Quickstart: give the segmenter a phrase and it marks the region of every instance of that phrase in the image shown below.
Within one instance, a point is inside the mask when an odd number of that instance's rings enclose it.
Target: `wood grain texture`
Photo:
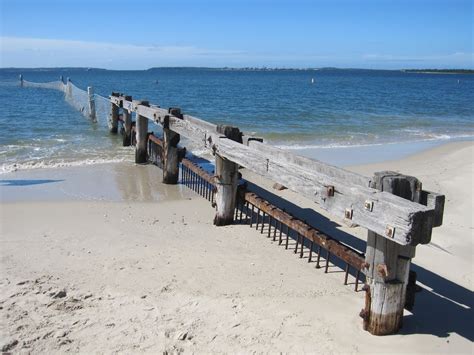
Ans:
[[[333,215],[352,225],[359,225],[402,245],[415,245],[429,242],[435,219],[434,209],[370,187],[371,179],[355,173],[314,160],[296,155],[261,142],[243,137],[248,146],[225,138],[223,134],[218,132],[218,126],[195,117],[185,114],[180,117],[175,117],[166,109],[141,105],[139,101],[130,101],[111,97],[123,107],[127,107],[141,115],[163,125],[166,121],[169,129],[192,140],[200,148],[208,149],[222,158],[230,160],[309,198]],[[331,186],[334,190],[333,196],[328,196],[327,190]],[[371,205],[370,209],[365,208],[367,204]],[[350,218],[344,217],[350,214]]]

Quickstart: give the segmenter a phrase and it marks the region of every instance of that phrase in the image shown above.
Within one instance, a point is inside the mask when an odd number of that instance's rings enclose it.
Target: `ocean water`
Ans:
[[[18,75],[23,74],[25,80],[36,82],[56,81],[60,76],[69,77],[76,86],[84,89],[92,85],[96,93],[106,97],[114,90],[165,107],[181,107],[182,111],[212,122],[236,125],[244,131],[263,137],[265,141],[287,149],[297,149],[310,152],[327,148],[373,146],[375,150],[382,145],[398,143],[409,146],[416,142],[436,142],[454,139],[472,139],[474,135],[474,75],[415,74],[395,71],[343,70],[258,71],[170,68],[141,71],[115,71],[74,69],[62,70],[26,70],[0,69],[0,95],[3,99],[0,121],[0,172],[8,172],[16,169],[68,165],[78,165],[132,159],[132,149],[121,147],[120,138],[109,133],[104,125],[92,123],[64,100],[64,94],[58,91],[38,88],[21,88],[18,84]]]

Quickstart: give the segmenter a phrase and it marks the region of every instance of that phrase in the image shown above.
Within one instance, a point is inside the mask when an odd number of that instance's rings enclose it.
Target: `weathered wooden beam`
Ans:
[[[364,320],[364,329],[375,335],[395,334],[401,327],[406,297],[406,292],[409,276],[411,260],[415,253],[415,246],[402,246],[370,230],[368,236],[365,262],[366,286],[366,307],[361,313]],[[373,187],[399,196],[412,201],[419,201],[421,197],[421,183],[418,179],[393,172],[387,171],[376,173],[373,180]]]
[[[224,135],[217,132],[218,126],[185,114],[182,118],[170,116],[167,110],[157,107],[148,107],[126,100],[121,104],[130,106],[135,112],[163,125],[166,116],[168,116],[169,129],[194,141],[199,147],[210,149],[221,157],[236,163],[308,197],[318,204],[324,209],[351,225],[360,225],[402,245],[412,245],[429,242],[434,221],[434,213],[433,209],[369,187],[371,179],[309,158],[300,157],[272,146],[252,140],[247,140],[248,146],[226,139]]]
[[[402,245],[417,245],[423,236],[427,238],[430,235],[434,211],[428,208],[383,191],[379,191],[373,188],[351,185],[350,179],[344,180],[335,177],[331,177],[299,166],[275,160],[265,152],[242,145],[238,146],[228,140],[220,139],[215,151],[230,160],[248,168],[258,174],[273,180],[313,200],[325,209],[349,223],[360,225]]]
[[[445,196],[440,194],[428,191],[421,191],[421,198],[420,203],[429,207],[434,210],[434,223],[433,227],[437,227],[442,225],[443,221],[444,208],[445,200]],[[425,242],[425,243],[429,243],[429,240]]]
[[[148,124],[148,119],[144,116],[137,114],[136,119],[136,138],[137,144],[136,142],[135,157],[135,163],[142,164],[147,162],[147,146]],[[144,106],[148,106],[148,101],[140,101],[140,105]]]

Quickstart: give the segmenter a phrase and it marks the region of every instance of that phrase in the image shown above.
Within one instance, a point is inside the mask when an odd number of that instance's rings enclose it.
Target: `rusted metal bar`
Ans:
[[[352,266],[356,269],[361,270],[365,262],[363,254],[358,252],[335,239],[334,239],[322,232],[313,228],[302,221],[275,206],[272,205],[267,202],[254,193],[246,191],[240,193],[242,193],[245,200],[250,202],[265,213],[272,215],[273,218],[278,220],[306,238],[311,241],[327,250],[331,253]]]
[[[301,236],[301,247],[300,254],[300,258],[303,258],[304,254],[303,247],[304,249],[304,238],[305,237]]]
[[[359,280],[360,274],[360,270],[357,270],[356,275],[355,291],[357,292],[358,290]]]
[[[331,255],[329,250],[327,250],[326,257],[325,272],[326,274],[328,271],[329,263],[330,255]]]
[[[345,274],[344,285],[347,285],[348,279],[349,270],[350,266],[349,264],[346,264],[345,270]]]
[[[279,221],[279,245],[283,244],[282,243],[282,223],[283,222]]]
[[[149,134],[148,136],[148,140],[153,142],[161,147],[163,147],[163,141],[159,138],[152,134]]]
[[[281,245],[284,233],[286,237],[284,249],[288,249],[292,230],[297,234],[294,252],[298,253],[298,248],[301,259],[304,255],[305,239],[309,241],[309,255],[308,262],[312,262],[314,246],[318,245],[317,252],[316,268],[320,268],[321,251],[326,250],[325,265],[325,274],[328,270],[331,256],[334,255],[346,263],[344,281],[346,285],[351,266],[357,271],[356,278],[356,292],[360,279],[360,272],[364,265],[364,255],[309,225],[304,221],[299,219],[271,204],[254,193],[240,186],[235,212],[235,220],[242,222],[245,207],[245,220],[252,228],[255,222],[255,229],[263,233],[266,223],[265,219],[268,215],[268,230],[267,237],[271,237],[273,227],[273,240],[276,240],[277,229],[279,229],[279,245]],[[185,157],[182,161],[182,168],[184,172],[184,180],[191,189],[213,202],[215,189],[214,177],[209,173]]]
[[[320,269],[318,268],[320,268],[320,264],[321,250],[322,249],[321,245],[318,246],[317,259],[316,268]]]

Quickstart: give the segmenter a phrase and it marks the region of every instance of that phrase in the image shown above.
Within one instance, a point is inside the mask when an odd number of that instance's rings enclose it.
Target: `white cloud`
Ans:
[[[157,66],[202,65],[206,62],[210,62],[241,56],[243,52],[232,50],[223,50],[207,49],[190,46],[145,46],[126,44],[49,39],[9,37],[0,37],[1,49],[0,66],[5,67],[56,67],[63,66],[96,67],[119,69],[127,68],[142,69]]]

